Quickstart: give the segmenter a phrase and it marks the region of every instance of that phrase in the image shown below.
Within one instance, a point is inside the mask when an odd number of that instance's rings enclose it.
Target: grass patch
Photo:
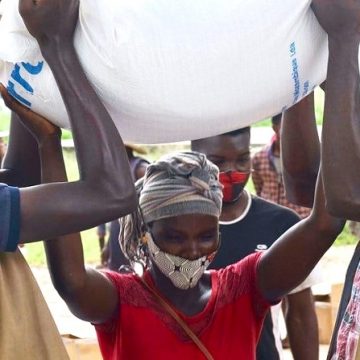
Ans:
[[[81,233],[84,252],[85,262],[88,264],[95,265],[100,264],[100,251],[99,244],[97,236],[96,229],[90,229]],[[37,243],[25,244],[25,256],[30,266],[46,266],[46,260],[43,242],[35,242]],[[71,256],[71,254],[68,255]]]
[[[4,112],[0,112],[0,132],[8,131],[10,126],[10,118],[9,114]]]
[[[350,229],[349,226],[349,222],[347,222],[341,234],[340,234],[335,242],[335,246],[353,245],[358,243],[357,242],[359,241],[358,237],[352,234]]]

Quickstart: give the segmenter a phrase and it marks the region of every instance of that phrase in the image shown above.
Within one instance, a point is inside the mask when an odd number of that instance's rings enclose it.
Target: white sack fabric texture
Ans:
[[[81,0],[79,21],[75,36],[75,45],[80,59],[87,75],[115,122],[124,139],[140,143],[157,143],[187,140],[209,136],[243,127],[278,113],[297,102],[325,79],[327,64],[327,36],[318,23],[310,7],[311,0],[206,0]],[[2,18],[0,22],[0,79],[17,99],[62,127],[69,128],[68,117],[52,74],[42,57],[36,42],[28,33],[18,12],[18,0],[2,0]]]

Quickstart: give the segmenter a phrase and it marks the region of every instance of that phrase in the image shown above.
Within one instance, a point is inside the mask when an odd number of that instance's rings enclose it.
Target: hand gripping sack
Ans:
[[[253,123],[266,117],[276,114],[300,100],[325,78],[327,65],[327,36],[318,23],[310,7],[310,0],[206,0],[81,0],[79,21],[74,40],[78,54],[87,75],[115,122],[124,139],[141,143],[159,143],[193,139],[230,131]],[[43,59],[36,42],[28,33],[18,12],[18,0],[2,0],[2,17],[0,24],[0,79],[17,99],[62,127],[69,128],[69,120],[51,71]]]

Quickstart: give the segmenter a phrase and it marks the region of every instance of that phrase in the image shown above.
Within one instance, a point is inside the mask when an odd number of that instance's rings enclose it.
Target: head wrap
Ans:
[[[120,244],[123,251],[130,261],[140,260],[141,239],[148,223],[165,218],[188,214],[204,214],[219,217],[221,212],[222,198],[222,187],[218,179],[219,172],[217,167],[207,159],[205,155],[197,152],[182,152],[162,157],[159,161],[148,166],[144,177],[136,182],[136,188],[139,198],[139,208],[137,212],[128,215],[120,220],[121,224]]]

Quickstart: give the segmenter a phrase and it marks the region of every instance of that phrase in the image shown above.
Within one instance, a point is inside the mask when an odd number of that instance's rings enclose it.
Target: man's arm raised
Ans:
[[[308,207],[312,207],[313,203],[316,180],[320,162],[320,144],[317,132],[314,110],[314,94],[312,93],[284,112],[281,131],[281,149],[283,168],[283,174],[286,196],[292,203]]]
[[[136,196],[123,143],[111,118],[87,79],[75,51],[73,44],[73,35],[78,17],[78,0],[70,0],[65,3],[60,0],[46,0],[35,2],[31,0],[20,0],[19,6],[20,12],[29,31],[37,39],[44,57],[52,70],[63,98],[71,123],[80,173],[80,180],[72,183],[56,183],[21,189],[21,231],[20,238],[25,242],[78,231],[119,217],[134,210],[137,205]],[[27,109],[13,108],[19,106],[11,99],[5,98],[7,105],[20,114]],[[25,123],[29,130],[34,134],[32,124]],[[41,140],[37,139],[41,148]]]
[[[359,66],[360,20],[360,1],[342,0],[313,0],[312,7],[321,25],[328,34],[329,42],[329,55],[327,76],[323,131],[322,136],[322,167],[327,207],[332,214],[354,220],[360,220],[360,189],[359,185],[360,163],[360,87]]]
[[[325,207],[325,200],[323,188],[323,181],[320,173],[317,182],[315,194],[314,206],[310,216],[296,224],[282,235],[261,258],[258,269],[258,282],[260,290],[267,299],[271,301],[277,300],[287,294],[304,280],[336,239],[338,235],[342,230],[345,224],[345,220],[336,218],[329,214]]]

